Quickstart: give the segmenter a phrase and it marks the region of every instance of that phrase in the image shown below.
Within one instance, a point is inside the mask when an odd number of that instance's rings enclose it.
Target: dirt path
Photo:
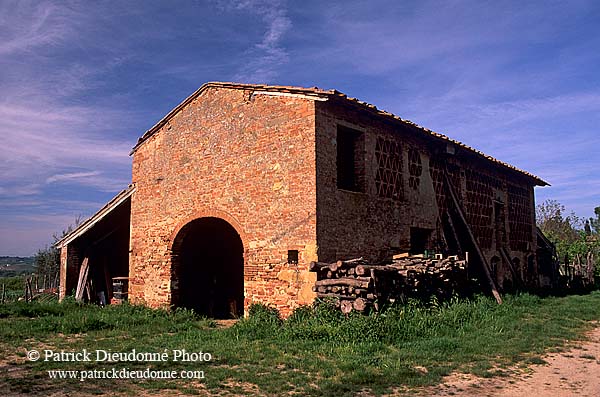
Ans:
[[[600,397],[600,328],[596,328],[588,334],[588,340],[580,343],[575,347],[568,351],[560,353],[553,353],[543,358],[548,364],[530,366],[529,371],[517,371],[516,375],[503,378],[481,378],[470,375],[459,374],[448,376],[442,385],[428,391],[426,395],[439,396],[451,396],[480,397],[484,396],[497,397],[565,397],[569,396],[588,397]]]

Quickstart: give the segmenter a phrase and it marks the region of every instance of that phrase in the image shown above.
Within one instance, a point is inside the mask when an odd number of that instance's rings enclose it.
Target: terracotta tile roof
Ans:
[[[345,94],[336,90],[324,90],[317,87],[305,88],[301,87],[237,83],[227,82],[208,82],[203,85],[172,110],[156,124],[142,135],[132,150],[130,154],[132,154],[149,138],[155,133],[169,120],[184,107],[192,101],[208,88],[225,88],[232,89],[251,90],[259,92],[269,92],[285,94],[298,95],[323,99],[336,98],[352,103],[383,117],[395,120],[403,124],[411,126],[433,138],[451,143],[463,149],[491,162],[521,174],[532,179],[536,185],[543,186],[550,186],[547,182],[536,176],[486,154],[463,143],[436,132],[393,114],[383,110],[379,109],[374,105],[360,100],[356,98],[349,97]]]

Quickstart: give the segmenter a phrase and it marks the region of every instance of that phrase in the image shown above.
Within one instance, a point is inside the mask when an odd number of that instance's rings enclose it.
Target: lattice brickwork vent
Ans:
[[[491,249],[494,233],[493,203],[494,197],[494,188],[498,189],[502,186],[497,179],[488,175],[478,172],[472,169],[466,169],[465,173],[466,185],[466,197],[463,204],[467,219],[481,247],[487,249]]]
[[[376,184],[379,196],[399,200],[402,198],[402,153],[401,148],[397,141],[378,137],[376,143],[376,151],[375,151],[378,167],[376,177]]]
[[[414,189],[418,189],[420,182],[420,177],[422,173],[422,167],[421,158],[417,150],[411,148],[408,153],[409,167],[409,175],[410,173],[409,182],[409,186]]]
[[[508,188],[508,203],[510,239],[510,246],[512,250],[526,251],[529,243],[533,240],[533,227],[531,215],[532,211],[530,192],[526,189],[509,183]]]

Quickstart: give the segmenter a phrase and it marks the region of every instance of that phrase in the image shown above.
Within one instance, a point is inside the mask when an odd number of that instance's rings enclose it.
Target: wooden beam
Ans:
[[[519,285],[523,285],[523,282],[520,276],[517,272],[512,261],[509,256],[506,247],[501,247],[500,250],[501,255],[506,263],[507,263],[512,274],[515,279],[518,283]]]
[[[31,301],[33,297],[33,293],[31,281],[31,276],[26,278],[26,302],[27,302]],[[28,294],[27,292],[28,290]]]
[[[131,196],[135,191],[135,185],[131,185],[127,188],[119,193],[109,202],[94,215],[83,222],[72,231],[54,244],[55,247],[60,248],[69,244],[74,240],[84,234],[105,217],[131,197]]]
[[[492,293],[498,304],[502,304],[502,299],[498,291],[495,283],[491,275],[490,267],[467,221],[459,201],[454,190],[446,170],[444,168],[444,175],[446,184],[456,210],[462,223],[464,224],[468,235],[481,261],[484,272],[492,292]]]
[[[80,269],[77,287],[76,290],[75,298],[78,302],[82,300],[86,284],[87,284],[89,269],[89,258],[90,257],[86,256],[83,261]]]
[[[458,253],[459,254],[463,254],[464,251],[467,251],[462,248],[455,226],[449,213],[448,214],[448,224],[451,230],[454,239],[457,245]]]
[[[316,281],[315,286],[350,286],[358,288],[368,288],[372,280],[370,277],[358,277],[354,278],[346,278],[328,279],[320,280]]]

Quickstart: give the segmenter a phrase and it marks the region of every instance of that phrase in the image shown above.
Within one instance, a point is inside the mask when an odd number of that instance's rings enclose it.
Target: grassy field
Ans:
[[[10,302],[18,300],[19,297],[23,297],[24,293],[25,276],[21,274],[20,276],[0,277],[0,294],[4,289],[4,295],[5,302]]]
[[[0,278],[8,277],[12,277],[24,274],[33,272],[35,269],[35,257],[16,257],[0,256]]]
[[[161,390],[168,393],[237,395],[272,395],[349,396],[363,390],[375,395],[438,383],[443,376],[457,370],[485,376],[504,375],[503,369],[515,364],[538,363],[543,352],[559,349],[568,340],[577,339],[600,318],[600,291],[585,295],[542,298],[526,294],[505,297],[505,303],[499,307],[491,298],[483,297],[440,304],[397,306],[370,316],[355,315],[345,318],[327,303],[299,309],[285,322],[273,311],[261,306],[254,306],[250,317],[228,328],[221,328],[212,320],[202,319],[187,311],[168,312],[127,305],[106,307],[82,306],[75,303],[13,303],[0,306],[0,386],[8,395],[18,393],[38,395],[67,390],[84,394],[119,393],[137,395]],[[26,352],[33,349],[72,352],[103,350],[115,352],[165,352],[169,358],[163,362],[57,362],[40,360],[33,362],[26,360]],[[203,372],[204,378],[194,380],[50,379],[48,370],[142,370],[146,369]],[[186,362],[173,361],[173,350],[210,353],[211,361]]]

